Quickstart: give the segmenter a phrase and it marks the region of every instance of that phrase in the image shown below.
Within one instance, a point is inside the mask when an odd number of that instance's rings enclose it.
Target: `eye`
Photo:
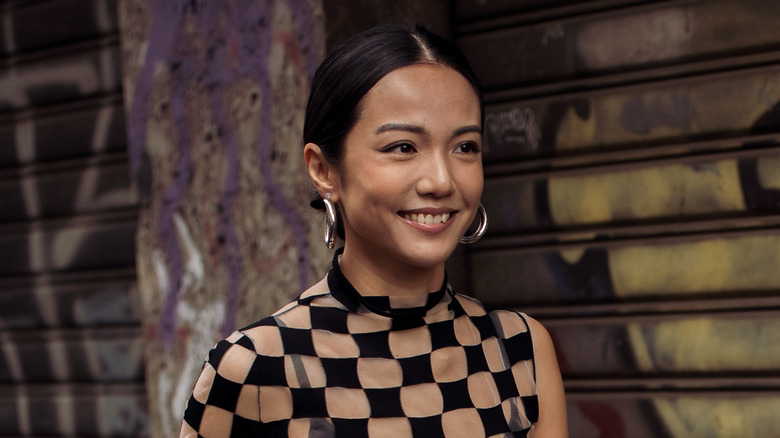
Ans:
[[[410,143],[402,142],[404,143],[397,143],[390,146],[385,149],[386,152],[395,152],[403,154],[410,154],[416,151],[415,146]]]
[[[466,154],[474,154],[479,153],[480,149],[478,145],[474,142],[469,141],[461,144],[457,146],[457,152],[463,153]]]

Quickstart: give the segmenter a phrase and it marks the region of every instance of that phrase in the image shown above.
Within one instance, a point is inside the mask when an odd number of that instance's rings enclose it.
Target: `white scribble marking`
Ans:
[[[8,371],[11,376],[13,382],[19,383],[24,381],[24,372],[20,355],[16,344],[9,334],[8,330],[0,331],[0,348],[2,351],[6,361]],[[0,327],[6,328],[5,324],[0,324]]]
[[[186,223],[180,214],[176,213],[173,218],[176,229],[186,251],[187,259],[182,280],[182,290],[188,290],[193,284],[197,288],[201,287],[204,276],[204,264],[203,259],[195,243],[190,234]]]
[[[187,341],[187,345],[183,367],[175,372],[162,371],[158,377],[160,390],[159,399],[161,406],[166,406],[166,398],[170,409],[167,413],[162,415],[166,430],[170,430],[172,424],[181,418],[185,406],[202,366],[204,358],[203,353],[214,346],[214,334],[220,332],[224,319],[226,304],[221,300],[216,300],[203,309],[195,309],[185,301],[180,301],[177,306],[177,317],[180,323],[192,329],[191,335]]]
[[[542,39],[542,45],[547,45],[549,41],[557,39],[563,39],[564,35],[563,25],[560,23],[554,23],[544,28],[544,33]]]
[[[17,408],[17,420],[18,428],[20,432],[20,436],[30,436],[32,431],[30,409],[29,405],[30,403],[30,398],[24,385],[19,385],[15,396]]]
[[[496,146],[503,146],[509,144],[520,145],[534,150],[538,149],[541,133],[536,123],[534,111],[528,107],[522,108],[516,107],[507,111],[495,113],[490,113],[486,115],[486,126],[487,130],[491,135]]]
[[[2,15],[3,38],[5,41],[5,49],[7,53],[16,53],[16,46],[14,26],[14,22],[13,17],[11,11],[11,7],[6,3],[2,11]]]
[[[76,427],[75,423],[76,413],[74,396],[70,394],[56,394],[54,402],[55,402],[58,431],[59,432],[66,436],[72,436],[76,435]]]
[[[104,105],[99,109],[95,122],[95,127],[91,141],[91,150],[94,152],[100,152],[108,149],[108,144],[111,127],[111,123],[114,115],[115,107],[112,105]]]
[[[162,251],[155,249],[152,254],[152,262],[156,277],[158,290],[164,292],[159,294],[159,301],[161,301],[157,304],[164,308],[165,298],[168,292],[169,277],[165,258]],[[151,307],[151,303],[146,304]]]

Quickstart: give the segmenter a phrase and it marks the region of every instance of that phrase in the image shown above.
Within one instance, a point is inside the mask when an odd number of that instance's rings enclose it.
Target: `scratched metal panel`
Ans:
[[[60,0],[38,3],[27,6],[22,3],[19,7],[8,12],[12,16],[7,23],[13,23],[11,30],[16,51],[25,52],[80,41],[97,37],[107,34],[116,33],[118,29],[117,0]],[[4,26],[0,24],[0,31],[5,31]]]
[[[483,0],[459,0],[455,2],[455,15],[457,19],[467,21],[477,19],[483,19],[507,14],[531,11],[543,7],[549,8],[568,4],[585,2],[587,0],[493,0],[489,1]]]
[[[30,219],[80,215],[123,208],[132,208],[136,202],[134,194],[130,187],[130,177],[127,161],[77,169],[67,172],[51,172],[25,177],[0,184],[0,222]]]
[[[116,0],[43,0],[4,2],[0,12],[0,170],[0,401],[0,436],[149,436],[144,380],[143,343],[139,321],[135,272],[136,197],[130,182],[127,159]]]
[[[21,391],[17,394],[11,392],[0,395],[0,436],[88,436],[141,437],[148,436],[149,421],[145,396],[137,391],[93,391],[88,390],[82,391],[55,388],[48,391]]]
[[[114,100],[76,108],[63,107],[58,110],[44,115],[36,114],[32,117],[0,125],[0,168],[16,165],[84,157],[99,153],[120,152],[126,150],[126,139],[124,114],[121,102]]]
[[[525,26],[518,26],[464,36],[457,41],[474,65],[476,73],[485,87],[490,89],[536,82],[544,82],[668,65],[777,50],[780,31],[775,20],[780,14],[780,2],[764,0],[697,0],[693,1],[659,2],[595,14],[573,16]]]
[[[140,381],[143,377],[143,344],[136,330],[103,328],[99,331],[71,332],[49,331],[29,334],[22,332],[5,340],[7,344],[0,355],[0,384],[12,383],[95,382]]]
[[[779,435],[780,383],[776,377],[780,366],[778,296],[780,289],[780,115],[780,29],[776,24],[780,3],[768,0],[676,0],[660,2],[601,1],[561,3],[462,1],[457,2],[456,38],[486,87],[485,189],[482,200],[490,218],[488,236],[466,250],[471,292],[479,299],[527,312],[544,322],[555,342],[567,392],[571,437],[726,438]]]
[[[573,243],[559,248],[555,246],[474,251],[469,255],[472,268],[472,293],[483,301],[516,305],[624,301],[628,300],[714,296],[737,296],[744,294],[775,295],[780,288],[780,233],[776,230],[743,233],[685,236],[660,239],[643,239],[613,242],[595,242]]]
[[[695,392],[676,394],[672,392],[644,394],[630,391],[611,394],[578,394],[571,396],[567,406],[571,438],[599,438],[603,437],[618,438],[718,438],[765,437],[776,436],[775,431],[780,430],[780,417],[776,413],[780,407],[780,398],[773,392]]]
[[[14,49],[12,45],[11,35],[7,35],[5,31],[0,32],[0,56],[6,56],[13,53]],[[6,11],[0,11],[0,21],[4,21]],[[4,26],[4,24],[0,24],[0,26]]]
[[[486,180],[482,201],[490,218],[490,231],[496,233],[529,232],[533,230],[615,223],[621,224],[673,220],[780,211],[780,149],[773,149],[771,154],[738,159],[718,157],[693,161],[685,157],[642,164],[604,166],[577,172],[503,176]]]
[[[121,91],[121,74],[120,57],[116,46],[97,46],[87,50],[72,53],[67,52],[58,56],[46,57],[13,65],[0,72],[0,113],[32,107],[38,107],[104,95]]]
[[[17,154],[14,146],[15,140],[15,130],[13,125],[0,125],[0,168],[7,166],[18,161]]]
[[[713,314],[709,315],[664,316],[629,319],[624,317],[599,319],[594,322],[585,319],[564,323],[550,323],[547,327],[556,342],[563,376],[577,378],[645,376],[652,377],[676,375],[702,377],[707,373],[727,375],[770,373],[780,367],[780,348],[775,347],[780,329],[780,314],[774,312],[766,314],[744,315]],[[693,378],[665,384],[671,387],[683,387],[696,383]]]
[[[659,420],[652,398],[634,393],[615,399],[594,396],[582,395],[573,400],[570,394],[567,403],[567,411],[571,438],[602,438],[606,437],[615,438],[670,438],[664,426]]]
[[[27,233],[0,236],[0,276],[28,275],[55,272],[101,269],[120,267],[130,267],[134,265],[135,232],[136,224],[135,220],[127,220],[119,223],[93,223],[79,224],[53,229],[32,229]]]
[[[484,157],[486,163],[579,153],[595,153],[697,139],[743,135],[754,132],[779,132],[778,107],[780,92],[780,66],[772,66],[717,73],[640,85],[601,89],[524,101],[509,102],[486,106],[486,142]]]
[[[134,277],[130,277],[125,280],[116,279],[96,280],[79,284],[56,283],[47,285],[32,285],[28,287],[18,287],[5,286],[0,294],[0,319],[6,329],[26,329],[68,327],[96,327],[117,325],[130,326],[139,324],[137,305],[134,298],[137,293]],[[121,276],[123,272],[114,275]]]

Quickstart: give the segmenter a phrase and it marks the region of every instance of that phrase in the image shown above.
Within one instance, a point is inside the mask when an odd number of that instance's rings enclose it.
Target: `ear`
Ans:
[[[323,198],[327,193],[331,193],[333,201],[337,202],[338,190],[340,181],[338,172],[335,166],[334,166],[326,160],[319,146],[313,143],[307,143],[304,148],[304,157],[310,177],[316,189]]]

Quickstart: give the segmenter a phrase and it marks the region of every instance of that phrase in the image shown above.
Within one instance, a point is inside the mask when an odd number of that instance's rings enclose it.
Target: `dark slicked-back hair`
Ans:
[[[450,42],[420,26],[393,25],[376,27],[353,36],[328,56],[319,67],[313,79],[305,115],[303,138],[304,143],[316,143],[329,163],[338,164],[342,157],[345,138],[359,118],[362,98],[385,76],[396,69],[417,64],[433,64],[446,66],[458,72],[469,81],[478,97],[483,121],[484,113],[482,93],[476,77],[462,52]],[[325,209],[318,193],[310,204],[315,208]]]

